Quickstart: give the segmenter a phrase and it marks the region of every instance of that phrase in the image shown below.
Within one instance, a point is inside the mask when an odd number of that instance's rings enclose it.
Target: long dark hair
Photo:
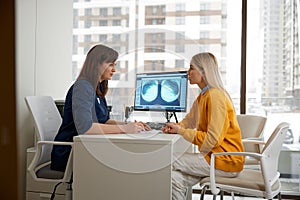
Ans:
[[[118,56],[118,52],[111,48],[101,44],[99,44],[92,47],[87,54],[87,55],[80,73],[77,79],[78,80],[86,80],[90,82],[93,86],[98,95],[104,97],[107,92],[108,88],[108,82],[109,81],[105,80],[100,83],[99,82],[99,78],[105,70],[104,68],[98,68],[104,63],[113,63],[117,60]],[[100,87],[102,88],[100,91]]]

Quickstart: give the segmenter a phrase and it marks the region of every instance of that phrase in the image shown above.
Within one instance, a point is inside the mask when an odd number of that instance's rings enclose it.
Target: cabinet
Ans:
[[[175,152],[185,152],[191,145],[185,142],[181,136],[174,134],[158,134],[154,136],[138,134],[110,134],[108,135],[82,135],[74,137],[74,151],[73,170],[74,174],[73,191],[73,200],[80,200],[88,196],[89,200],[108,199],[141,199],[146,200],[161,199],[166,200],[171,199],[171,178],[172,164]]]

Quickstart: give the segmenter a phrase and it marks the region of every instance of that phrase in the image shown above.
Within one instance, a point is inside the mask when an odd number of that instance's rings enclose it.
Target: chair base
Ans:
[[[219,191],[221,192],[217,195],[212,194],[207,185],[200,189],[193,189],[193,194],[200,194],[200,200],[204,200],[205,194],[209,195],[213,195],[213,200],[216,200],[216,198],[219,194],[220,198],[220,200],[223,200],[224,198],[224,196],[231,196],[232,200],[236,199],[233,197],[237,196],[244,197],[251,197],[249,196],[238,194],[234,194],[233,192],[231,193],[223,191]],[[274,197],[275,199],[281,200],[283,196],[284,199],[295,199],[295,196],[293,195],[286,195],[282,196],[281,193],[277,193],[279,194]]]

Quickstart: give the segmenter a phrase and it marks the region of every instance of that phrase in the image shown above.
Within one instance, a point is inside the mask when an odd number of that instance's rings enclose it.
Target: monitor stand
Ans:
[[[175,118],[176,123],[178,123],[178,118],[177,120],[176,112],[170,112],[166,111],[165,114],[165,115],[167,122],[170,122],[170,120],[172,117],[173,115]]]

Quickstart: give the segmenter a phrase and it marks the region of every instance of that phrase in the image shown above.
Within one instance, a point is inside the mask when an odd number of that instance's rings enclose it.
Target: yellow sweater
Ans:
[[[179,123],[180,127],[179,132],[185,139],[198,146],[199,150],[205,157],[208,163],[210,163],[211,154],[217,152],[242,152],[244,150],[241,138],[241,133],[231,101],[227,98],[223,92],[215,88],[209,88],[204,94],[200,94],[194,102],[189,112],[183,120]],[[215,168],[218,169],[229,172],[238,172],[243,169],[244,161],[244,157],[240,156],[215,156]]]

